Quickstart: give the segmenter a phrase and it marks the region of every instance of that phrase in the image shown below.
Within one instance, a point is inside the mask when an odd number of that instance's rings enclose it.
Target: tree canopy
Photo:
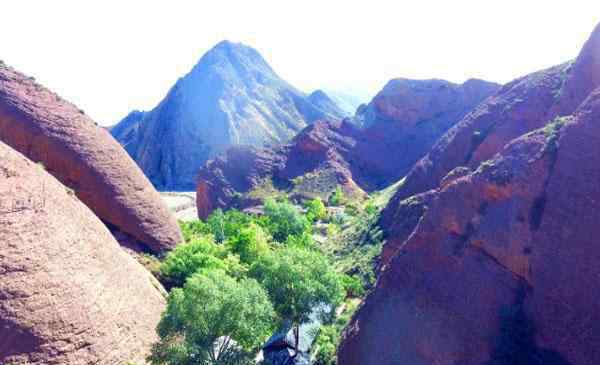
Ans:
[[[167,309],[163,315],[158,327],[159,342],[153,348],[149,360],[155,364],[179,365],[204,364],[222,365],[245,364],[252,364],[256,353],[273,329],[275,314],[266,292],[254,279],[245,278],[238,281],[221,270],[205,270],[195,274],[188,279],[184,287],[173,289],[169,295]]]

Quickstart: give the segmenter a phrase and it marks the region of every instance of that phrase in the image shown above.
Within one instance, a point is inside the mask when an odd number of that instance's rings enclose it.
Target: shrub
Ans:
[[[343,204],[345,200],[344,194],[342,188],[338,185],[335,190],[333,194],[330,196],[329,201],[330,205],[337,206],[339,206]]]
[[[308,220],[312,222],[315,221],[324,220],[327,216],[327,210],[324,204],[320,198],[315,198],[306,204],[307,211],[306,215]]]
[[[357,277],[348,275],[342,275],[342,284],[346,293],[347,297],[361,298],[365,293],[365,289],[363,283],[361,279]]]

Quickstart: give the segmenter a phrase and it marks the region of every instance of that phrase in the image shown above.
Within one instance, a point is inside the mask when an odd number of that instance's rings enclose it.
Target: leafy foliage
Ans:
[[[250,264],[269,252],[270,248],[267,235],[261,227],[254,223],[250,223],[249,225],[240,229],[237,235],[230,238],[227,242],[228,248],[235,254],[239,255],[240,261],[246,264]]]
[[[228,254],[224,247],[216,244],[207,236],[182,244],[178,246],[169,254],[161,265],[160,270],[161,278],[170,286],[183,286],[186,280],[195,273],[201,270],[218,269],[223,270],[229,273],[233,276],[239,276],[243,269],[239,264],[239,259]]]
[[[253,279],[244,279],[237,281],[220,270],[206,270],[192,276],[186,283],[184,289],[174,288],[169,296],[167,310],[163,315],[158,327],[160,342],[154,346],[149,360],[154,364],[178,365],[197,364],[252,364],[255,353],[274,328],[273,324],[274,312],[265,290]]]
[[[338,206],[342,205],[345,201],[344,193],[343,192],[342,188],[338,185],[333,193],[330,197],[329,199],[329,203],[334,206]]]
[[[307,219],[311,222],[315,221],[324,220],[327,216],[327,210],[324,204],[320,198],[316,198],[311,200],[306,203],[307,213],[306,212]]]
[[[267,199],[264,209],[265,215],[268,219],[267,227],[274,239],[279,242],[285,242],[290,235],[300,235],[305,232],[310,230],[310,224],[307,218],[294,206],[287,201],[277,202],[272,199]]]
[[[318,252],[297,247],[287,246],[279,249],[270,254],[262,257],[252,265],[249,275],[257,279],[267,291],[276,311],[282,320],[290,320],[293,325],[297,326],[310,320],[309,316],[318,306],[328,306],[333,309],[343,300],[343,289],[340,276],[334,271],[325,257]]]

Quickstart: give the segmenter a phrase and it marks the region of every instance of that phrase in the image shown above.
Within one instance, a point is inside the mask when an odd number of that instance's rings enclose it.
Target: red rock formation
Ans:
[[[404,234],[400,235],[396,234],[399,230],[393,227],[397,224],[408,225],[402,218],[406,214],[404,200],[412,196],[438,187],[450,172],[457,169],[476,169],[480,163],[491,158],[513,139],[541,127],[558,116],[571,114],[589,93],[593,88],[600,86],[600,24],[585,45],[575,61],[525,76],[506,85],[495,95],[489,98],[447,132],[433,147],[430,152],[411,169],[406,178],[382,214],[381,224],[388,233],[389,241],[385,251],[392,252],[400,246],[412,231],[411,227],[403,227]],[[416,224],[418,217],[411,220]]]
[[[107,131],[99,127],[79,109],[25,76],[5,66],[0,66],[0,139],[35,162],[41,162],[49,172],[74,191],[78,198],[105,222],[130,235],[155,252],[161,252],[172,247],[181,240],[179,228],[158,194],[137,166]]]
[[[101,221],[67,188],[37,165],[0,142],[0,364],[57,365],[125,364],[131,361],[142,363],[155,337],[155,329],[164,306],[164,300],[159,290],[160,286],[146,270],[122,250]]]
[[[562,92],[550,103],[555,70],[549,70],[509,84],[494,100],[489,100],[453,129],[420,166],[441,186],[428,193],[415,228],[404,227],[407,201],[395,206],[396,250],[382,272],[374,290],[370,293],[344,333],[338,359],[341,365],[356,364],[454,364],[477,365],[525,364],[591,365],[600,363],[600,326],[600,304],[596,294],[600,289],[600,255],[595,238],[600,232],[600,187],[600,87],[570,116],[561,118],[575,102],[571,93],[568,102],[562,102]],[[466,156],[457,140],[472,132],[469,126],[481,126],[495,119],[494,126],[482,143],[467,153],[466,165],[474,170],[458,169],[442,180],[444,173],[461,164],[450,164],[452,154]],[[592,47],[600,33],[598,28],[563,83],[577,90],[573,80],[582,79],[580,74],[595,75],[598,71],[579,67],[581,59],[594,59],[589,53],[600,54],[600,49]],[[535,131],[534,115],[542,118]],[[520,137],[506,144],[505,140],[520,133]],[[494,157],[494,145],[504,145]],[[502,96],[512,89],[513,97]],[[586,78],[581,91],[589,87]]]
[[[199,173],[198,206],[201,217],[205,217],[212,209],[231,206],[231,199],[225,198],[236,192],[244,193],[253,188],[254,184],[237,184],[238,177],[248,172],[248,165],[254,157],[241,157],[242,151],[255,155],[283,155],[284,163],[275,170],[256,166],[250,175],[265,177],[271,175],[279,181],[289,185],[292,179],[311,173],[327,171],[349,192],[362,193],[382,188],[401,178],[416,161],[425,154],[437,138],[482,100],[497,90],[498,85],[478,80],[471,80],[459,86],[442,80],[415,80],[397,79],[389,82],[386,86],[358,116],[365,129],[358,129],[349,122],[335,123],[318,122],[304,130],[286,146],[262,150],[238,149],[234,152],[235,158],[225,156],[217,158],[217,162],[208,163]]]

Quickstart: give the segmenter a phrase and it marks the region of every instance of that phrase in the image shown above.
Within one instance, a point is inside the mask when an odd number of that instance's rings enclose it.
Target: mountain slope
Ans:
[[[444,136],[433,150],[415,168],[432,181],[423,178],[420,185],[412,182],[414,171],[410,173],[387,209],[395,214],[384,215],[384,223],[393,225],[386,245],[393,244],[375,288],[367,297],[345,332],[338,358],[339,365],[400,364],[445,364],[490,365],[526,364],[591,365],[600,362],[598,316],[600,308],[595,293],[599,291],[600,255],[595,238],[599,233],[600,192],[597,182],[600,177],[600,67],[600,29],[599,25],[575,62],[532,74],[508,84],[494,98],[490,98]],[[401,194],[421,193],[399,201]]]
[[[287,145],[259,150],[251,149],[237,149],[226,153],[207,163],[199,173],[197,194],[199,215],[204,218],[212,209],[229,207],[235,204],[241,207],[259,203],[253,194],[263,184],[279,187],[290,194],[303,196],[318,195],[325,198],[339,185],[343,186],[348,194],[359,195],[385,187],[402,178],[414,163],[426,153],[438,137],[481,101],[498,89],[498,85],[483,81],[473,80],[460,85],[438,80],[402,80],[392,82],[373,100],[368,108],[373,111],[374,118],[370,120],[366,129],[360,129],[348,120],[338,123],[316,123],[306,128]],[[381,111],[395,111],[383,118]]]
[[[194,189],[196,173],[205,161],[232,145],[250,145],[257,146],[288,141],[301,129],[319,119],[340,119],[344,115],[330,109],[326,110],[312,103],[308,96],[293,87],[278,76],[257,51],[244,45],[223,41],[207,52],[190,72],[176,83],[161,103],[151,111],[145,113],[137,128],[125,128],[121,125],[132,123],[127,118],[112,129],[114,135],[127,149],[156,187],[163,189]]]

